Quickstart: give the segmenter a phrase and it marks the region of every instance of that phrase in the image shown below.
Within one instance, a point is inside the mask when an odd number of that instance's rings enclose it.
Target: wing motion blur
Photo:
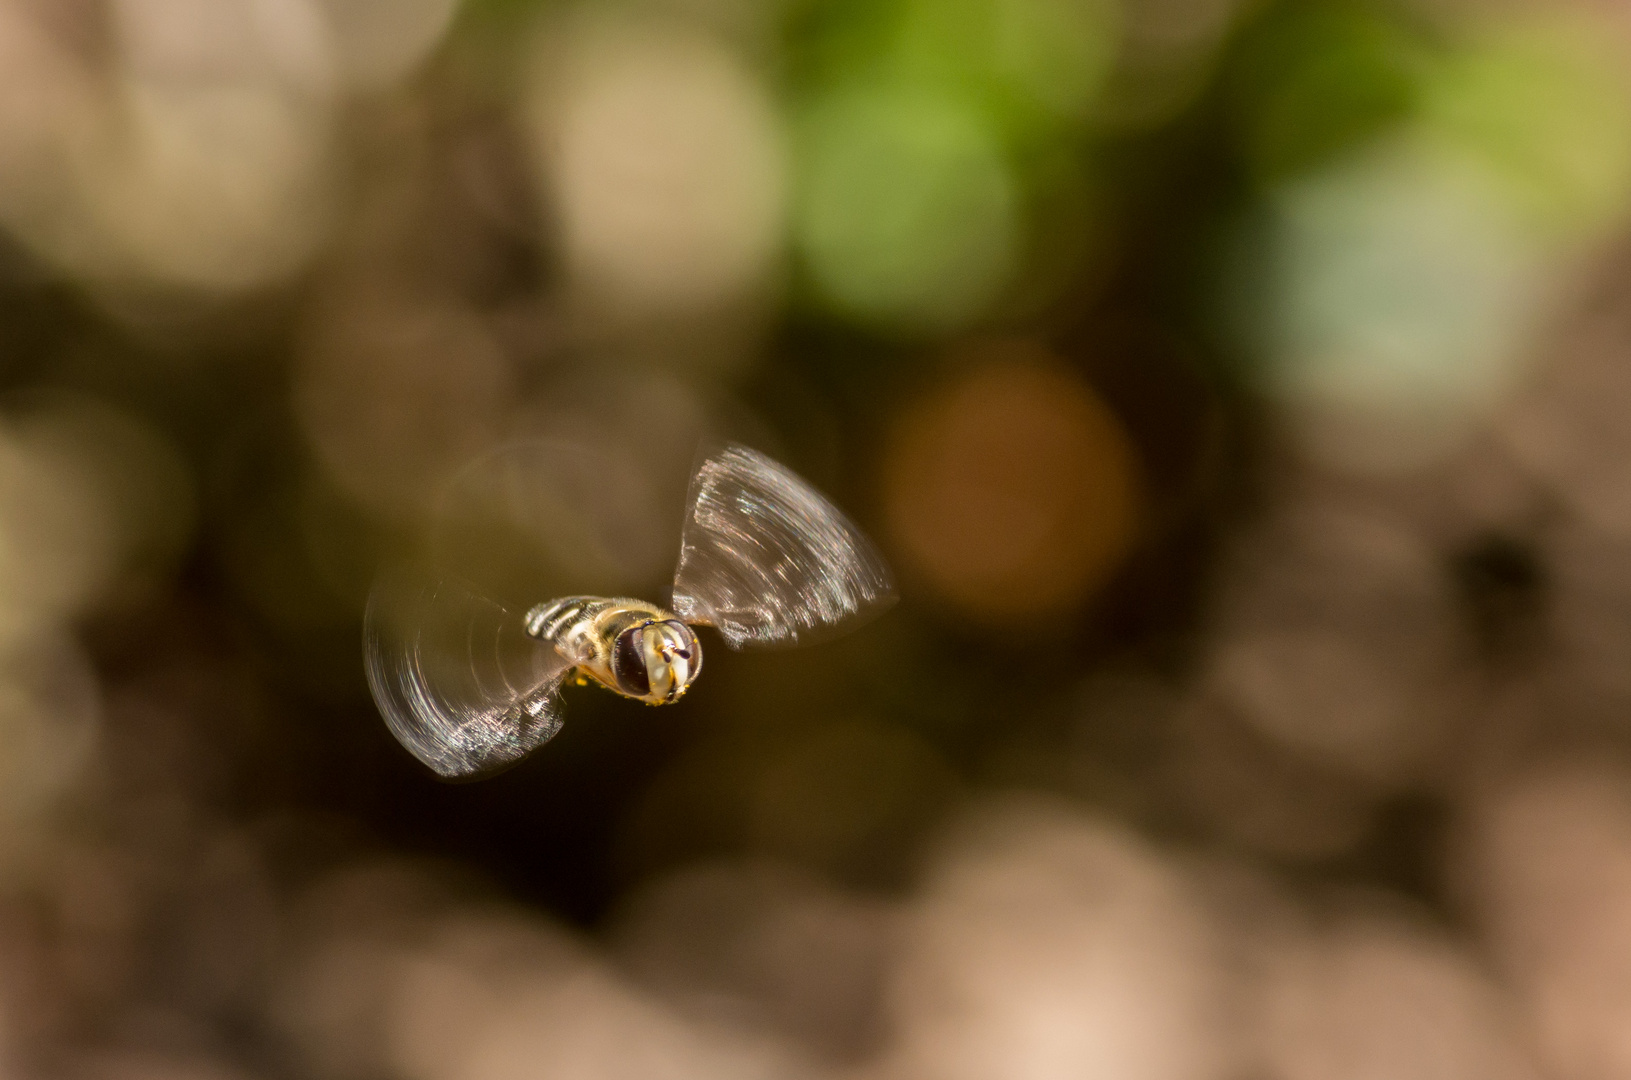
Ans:
[[[520,616],[452,581],[398,575],[380,580],[370,597],[364,625],[367,675],[370,687],[391,731],[417,758],[446,779],[473,779],[499,772],[554,736],[562,725],[558,688],[571,665],[551,647],[526,635]]]
[[[793,473],[756,451],[732,444],[706,457],[693,478],[672,599],[673,610],[684,621],[713,625],[732,647],[806,643],[879,614],[897,598],[890,572],[874,546],[840,511]]]

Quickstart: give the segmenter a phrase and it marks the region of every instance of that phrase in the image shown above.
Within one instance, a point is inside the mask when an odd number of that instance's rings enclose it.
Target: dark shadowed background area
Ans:
[[[35,1080],[1631,1080],[1631,8],[1601,0],[0,0],[0,1074]],[[679,705],[654,710],[591,687],[567,688],[564,732],[514,770],[478,784],[442,785],[393,741],[369,699],[360,651],[362,607],[381,566],[423,559],[518,608],[575,592],[668,600],[689,469],[704,438],[745,441],[796,469],[861,523],[898,571],[900,605],[851,636],[798,651],[733,653],[705,630],[706,673]]]

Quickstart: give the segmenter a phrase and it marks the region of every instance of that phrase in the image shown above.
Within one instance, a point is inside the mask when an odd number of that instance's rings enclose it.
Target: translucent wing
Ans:
[[[714,625],[732,646],[804,643],[877,614],[896,599],[890,571],[875,548],[843,514],[793,473],[760,453],[731,444],[707,457],[694,475],[672,598],[673,610],[685,621]]]
[[[371,594],[364,625],[367,675],[373,696],[392,733],[418,758],[445,779],[472,779],[503,770],[555,735],[562,725],[558,688],[571,665],[551,647],[525,635],[522,617],[452,581],[400,577],[382,578]]]

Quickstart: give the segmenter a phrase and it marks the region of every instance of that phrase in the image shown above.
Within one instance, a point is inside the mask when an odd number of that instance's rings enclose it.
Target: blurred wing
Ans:
[[[444,779],[473,779],[503,770],[555,735],[562,725],[557,689],[571,666],[554,648],[526,635],[521,617],[449,580],[381,579],[371,594],[364,625],[367,677],[375,700],[391,731],[406,748]]]
[[[867,538],[829,502],[786,468],[747,447],[730,445],[706,458],[694,476],[672,597],[674,611],[685,621],[716,626],[731,646],[805,643],[879,613],[896,598],[889,568]]]

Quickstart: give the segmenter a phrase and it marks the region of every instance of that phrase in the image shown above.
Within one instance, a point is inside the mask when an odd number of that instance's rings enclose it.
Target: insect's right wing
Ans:
[[[572,666],[554,648],[525,634],[522,617],[450,580],[397,575],[382,577],[370,596],[364,627],[367,678],[375,700],[390,730],[409,751],[443,778],[454,780],[474,779],[502,771],[554,736],[562,725],[559,686]]]
[[[714,626],[732,647],[804,644],[859,625],[896,601],[891,571],[873,545],[837,508],[794,473],[764,455],[741,445],[727,444],[707,456],[698,467],[692,486],[672,595],[673,609],[684,621]]]

